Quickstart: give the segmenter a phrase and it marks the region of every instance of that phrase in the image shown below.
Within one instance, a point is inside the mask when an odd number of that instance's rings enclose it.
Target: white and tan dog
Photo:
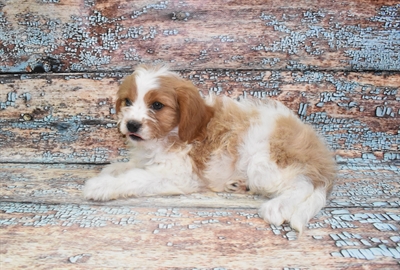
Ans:
[[[323,142],[309,125],[305,124],[289,109],[277,101],[270,100],[263,103],[255,101],[238,102],[227,97],[210,96],[205,101],[192,83],[163,67],[139,66],[132,75],[126,77],[117,93],[118,99],[116,103],[120,130],[132,145],[130,161],[126,163],[116,163],[106,166],[98,176],[87,181],[84,190],[84,198],[102,201],[132,196],[139,197],[146,196],[184,194],[208,190],[219,192],[240,192],[246,189],[253,193],[264,195],[270,199],[262,204],[258,214],[266,221],[275,225],[280,225],[287,220],[293,228],[301,232],[310,219],[325,205],[327,196],[331,190],[335,176],[335,163],[332,155]]]

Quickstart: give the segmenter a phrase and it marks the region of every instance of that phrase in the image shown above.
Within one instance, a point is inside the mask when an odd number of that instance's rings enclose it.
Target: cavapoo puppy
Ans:
[[[277,101],[269,100],[263,102],[246,100],[239,102],[227,97],[210,96],[203,100],[194,84],[162,66],[139,66],[132,75],[126,77],[118,91],[116,105],[120,132],[126,136],[132,148],[129,162],[116,163],[106,166],[98,176],[87,181],[83,190],[85,198],[94,200],[103,201],[127,197],[185,194],[207,190],[218,192],[241,192],[247,190],[270,198],[260,206],[259,215],[266,221],[276,226],[288,221],[293,228],[301,232],[311,218],[325,205],[327,196],[331,190],[335,176],[335,162],[332,155],[321,139],[309,125],[305,124],[289,109]]]

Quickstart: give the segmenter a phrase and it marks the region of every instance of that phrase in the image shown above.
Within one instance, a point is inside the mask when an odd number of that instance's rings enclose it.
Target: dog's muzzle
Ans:
[[[133,140],[139,141],[137,140],[143,140],[143,139],[138,133],[138,132],[142,126],[143,125],[139,122],[135,121],[129,121],[127,124],[127,129],[129,132],[128,136]]]

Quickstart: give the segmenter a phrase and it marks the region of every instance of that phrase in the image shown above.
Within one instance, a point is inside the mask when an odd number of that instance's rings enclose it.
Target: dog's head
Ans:
[[[157,67],[153,66],[138,66],[132,75],[127,76],[121,85],[117,94],[116,110],[118,115],[120,132],[134,141],[139,142],[162,138],[169,135],[173,131],[177,132],[180,139],[185,142],[192,142],[196,140],[202,140],[206,134],[206,126],[213,114],[212,108],[206,105],[200,95],[196,87],[190,82],[179,77],[179,75],[162,66]]]

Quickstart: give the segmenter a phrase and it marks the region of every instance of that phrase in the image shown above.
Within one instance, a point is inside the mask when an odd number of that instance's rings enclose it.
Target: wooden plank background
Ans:
[[[221,95],[266,97],[280,100],[295,111],[306,121],[314,125],[326,139],[331,147],[343,158],[357,158],[383,162],[398,163],[399,157],[399,88],[400,74],[376,74],[364,72],[357,73],[301,71],[292,72],[282,71],[253,71],[208,70],[200,71],[181,72],[183,76],[194,81],[206,95],[211,90]],[[123,155],[126,151],[117,129],[114,105],[114,97],[121,78],[128,73],[79,74],[0,75],[2,90],[0,97],[3,107],[0,125],[0,145],[3,149],[0,162],[42,162],[103,163]]]
[[[374,227],[380,224],[378,217],[385,218],[384,223],[388,229],[398,223],[390,217],[399,218],[389,209],[360,209],[341,212],[335,209],[327,209],[311,221],[310,226],[315,227],[306,231],[302,238],[292,241],[294,233],[288,226],[270,228],[250,211],[245,209],[218,210],[214,209],[160,208],[141,208],[127,207],[123,208],[80,205],[54,205],[10,203],[2,203],[7,214],[1,214],[11,228],[2,234],[2,250],[8,258],[4,265],[10,269],[38,266],[34,269],[107,269],[111,268],[130,269],[280,269],[288,268],[293,269],[338,269],[363,269],[368,265],[373,269],[395,269],[399,266],[393,256],[397,250],[391,243],[399,237],[395,231],[387,231],[383,234]],[[342,228],[337,230],[324,230],[320,228],[332,226]]]
[[[291,1],[263,0],[170,0],[107,1],[99,0],[0,0],[0,265],[2,269],[30,268],[35,269],[141,269],[398,269],[400,261],[400,5],[396,0],[350,0],[346,1],[312,0]],[[244,194],[207,193],[182,196],[143,198],[97,203],[82,200],[81,191],[85,180],[93,176],[108,162],[128,159],[126,146],[117,130],[114,102],[119,83],[138,63],[165,64],[195,83],[203,94],[211,92],[236,98],[250,96],[280,100],[317,129],[336,153],[339,169],[338,179],[328,204],[310,223],[304,234],[299,237],[287,224],[277,227],[266,224],[255,214],[264,198]]]
[[[399,5],[397,0],[356,1],[293,1],[289,4],[277,0],[227,1],[198,1],[194,0],[180,1],[122,1],[68,0],[38,1],[33,4],[28,1],[3,1],[1,21],[2,62],[0,70],[4,72],[18,72],[29,71],[43,63],[45,70],[62,71],[81,71],[130,69],[139,62],[166,62],[176,69],[198,70],[208,68],[251,69],[273,69],[362,70],[386,70],[399,71],[400,65],[398,45],[400,45],[398,11]]]
[[[82,198],[81,191],[86,179],[93,177],[99,172],[101,166],[91,164],[87,165],[79,164],[0,164],[2,184],[2,192],[0,196],[1,201],[20,202],[29,202],[57,204],[62,202],[78,204],[100,204],[95,202],[86,201]],[[380,170],[364,168],[363,170],[342,165],[339,174],[337,182],[328,203],[328,207],[377,207],[396,208],[400,206],[399,196],[400,192],[400,185],[397,170]],[[209,208],[217,207],[230,208],[247,208],[253,210],[255,214],[257,209],[265,199],[261,196],[223,193],[206,193],[194,195],[170,196],[167,199],[169,208],[182,206],[184,200],[187,206]],[[166,206],[163,197],[135,198],[127,200],[120,200],[104,203],[100,205],[125,206],[131,205],[140,206]],[[374,181],[377,177],[380,181]]]
[[[2,269],[34,268],[39,269],[106,269],[110,268],[147,269],[282,269],[286,268],[305,269],[397,269],[400,261],[399,208],[400,183],[398,171],[341,168],[337,183],[327,206],[309,224],[303,235],[299,236],[286,224],[279,226],[268,225],[257,216],[257,209],[264,199],[258,196],[242,194],[210,193],[162,197],[138,198],[101,203],[85,201],[81,195],[81,190],[86,179],[98,173],[99,165],[35,164],[7,164],[0,167],[3,188],[0,200],[0,232]]]

